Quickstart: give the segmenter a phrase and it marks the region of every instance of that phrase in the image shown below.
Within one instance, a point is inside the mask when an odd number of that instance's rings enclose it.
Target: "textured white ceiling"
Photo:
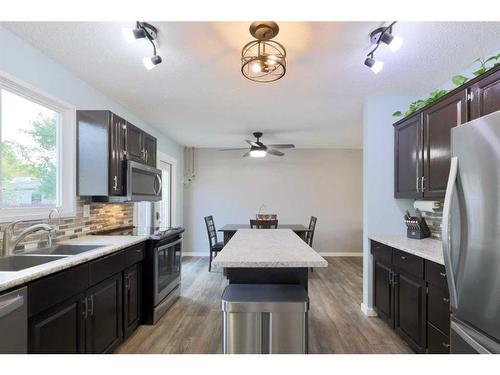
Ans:
[[[243,139],[251,137],[251,131],[264,131],[264,143],[295,143],[297,147],[362,148],[362,99],[369,95],[418,95],[431,90],[468,66],[478,57],[500,48],[500,23],[456,22],[429,23],[405,22],[395,24],[394,33],[405,38],[404,46],[395,54],[382,46],[376,57],[385,60],[385,68],[378,76],[362,65],[369,46],[368,33],[381,22],[322,22],[280,23],[280,33],[276,39],[287,48],[287,74],[278,82],[263,84],[248,81],[240,74],[240,48],[252,38],[248,32],[249,22],[154,22],[159,29],[159,53],[165,62],[149,72],[142,67],[141,57],[151,55],[151,46],[143,40],[130,45],[125,43],[121,35],[122,26],[133,26],[133,22],[20,22],[1,24],[30,43],[92,85],[180,143],[200,147],[234,147],[245,146]]]

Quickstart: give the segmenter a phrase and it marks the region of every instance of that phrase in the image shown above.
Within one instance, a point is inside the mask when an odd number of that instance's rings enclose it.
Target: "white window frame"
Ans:
[[[54,208],[58,209],[62,217],[68,217],[75,216],[76,194],[76,108],[69,104],[53,97],[32,86],[17,79],[1,71],[0,72],[0,89],[4,89],[33,102],[44,106],[60,113],[60,118],[57,151],[58,174],[57,193],[57,205],[52,207],[38,208],[0,208],[0,223],[9,222],[16,220],[34,220],[47,218],[50,211]],[[2,125],[0,116],[0,133]],[[2,109],[0,99],[0,114]]]

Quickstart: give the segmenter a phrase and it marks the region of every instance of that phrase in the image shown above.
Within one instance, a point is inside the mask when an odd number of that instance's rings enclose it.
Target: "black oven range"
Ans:
[[[143,315],[142,324],[146,324],[151,325],[155,324],[180,296],[182,241],[183,228],[166,228],[136,227],[131,226],[93,233],[97,235],[144,235],[149,236],[146,245],[146,254],[143,266],[143,280],[142,297]]]

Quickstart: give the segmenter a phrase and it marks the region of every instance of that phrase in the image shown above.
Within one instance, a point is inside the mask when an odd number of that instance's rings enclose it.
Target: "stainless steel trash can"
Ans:
[[[223,350],[225,354],[273,354],[277,353],[284,354],[306,354],[308,349],[308,318],[309,302],[306,290],[301,285],[273,284],[231,284],[225,288],[221,300],[221,305],[223,317]]]

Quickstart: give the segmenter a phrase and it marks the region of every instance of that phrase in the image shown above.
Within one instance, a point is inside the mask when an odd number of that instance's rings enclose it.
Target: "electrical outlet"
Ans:
[[[88,217],[86,218],[90,217],[90,205],[83,205],[83,217]]]

